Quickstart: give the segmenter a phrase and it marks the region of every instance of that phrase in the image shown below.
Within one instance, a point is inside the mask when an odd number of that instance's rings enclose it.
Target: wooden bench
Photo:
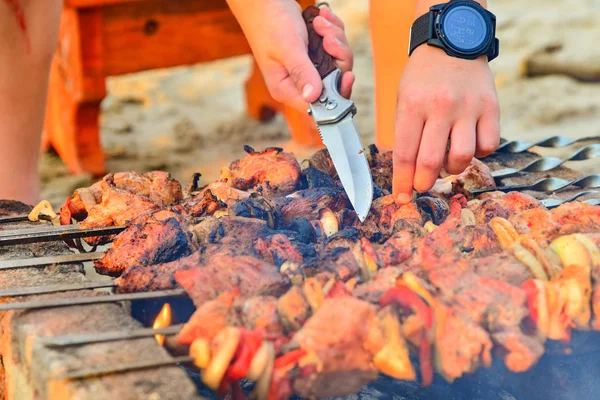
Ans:
[[[106,95],[106,77],[154,69],[193,64],[252,53],[250,47],[225,0],[65,0],[60,29],[59,42],[51,70],[48,102],[42,147],[46,149],[52,145],[73,174],[90,173],[96,177],[106,172],[105,159],[99,135],[99,120],[100,104]],[[247,114],[262,121],[281,111],[285,116],[294,140],[302,145],[320,145],[320,138],[311,119],[302,113],[284,107],[271,98],[256,63],[246,85]],[[298,0],[302,7],[314,4],[314,0]]]

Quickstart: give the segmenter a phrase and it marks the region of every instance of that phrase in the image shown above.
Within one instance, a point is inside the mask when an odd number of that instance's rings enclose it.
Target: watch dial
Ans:
[[[479,12],[468,6],[458,6],[449,10],[445,16],[443,22],[443,32],[450,44],[459,49],[467,51],[475,49],[482,45],[487,35],[487,26],[485,21]]]

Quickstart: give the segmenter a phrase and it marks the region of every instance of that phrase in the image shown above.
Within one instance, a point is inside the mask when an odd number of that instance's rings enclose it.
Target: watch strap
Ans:
[[[431,12],[428,12],[417,19],[414,23],[411,28],[410,40],[409,49],[409,57],[416,48],[432,39],[432,28],[430,25],[432,19],[431,16]]]

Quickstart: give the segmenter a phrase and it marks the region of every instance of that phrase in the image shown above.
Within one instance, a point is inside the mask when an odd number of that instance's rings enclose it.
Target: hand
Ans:
[[[450,57],[439,49],[424,45],[415,50],[405,68],[398,90],[398,105],[395,124],[394,166],[393,191],[398,202],[405,203],[411,200],[413,188],[421,193],[432,188],[443,166],[450,174],[460,174],[469,165],[473,157],[484,157],[496,149],[499,142],[500,114],[493,76],[485,56],[475,60],[466,60]],[[449,140],[449,151],[446,155]]]
[[[300,5],[294,0],[256,0],[250,3],[246,0],[228,0],[229,5],[239,22],[247,38],[257,62],[262,72],[269,90],[274,99],[281,103],[291,106],[303,112],[307,109],[307,103],[316,101],[322,90],[322,80],[308,56],[308,35]],[[321,14],[314,19],[313,24],[316,32],[324,38],[323,45],[326,51],[336,59],[337,64],[343,72],[340,90],[340,95],[349,98],[355,75],[351,72],[353,65],[353,54],[348,45],[342,21],[327,7],[321,7]]]

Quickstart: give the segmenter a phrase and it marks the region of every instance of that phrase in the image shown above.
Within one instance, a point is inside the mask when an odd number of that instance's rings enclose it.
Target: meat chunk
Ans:
[[[335,212],[351,207],[343,188],[319,188],[317,189],[310,189],[299,191],[284,198],[276,199],[276,202],[282,212],[284,224],[290,224],[294,219],[303,217],[312,220],[319,219],[319,210],[327,208]]]
[[[241,306],[238,307],[238,314],[241,315],[242,321],[244,326],[249,329],[253,329],[260,328],[264,329],[266,335],[273,336],[281,335],[283,332],[283,326],[278,313],[277,308],[278,299],[273,296],[255,296],[257,297],[252,297],[242,302]]]
[[[485,224],[495,217],[500,217],[506,219],[525,210],[534,209],[546,210],[541,203],[529,195],[518,192],[511,192],[507,194],[498,192],[482,194],[478,199],[470,203],[468,207],[472,210],[476,218],[477,224]]]
[[[174,276],[176,280],[186,291],[198,308],[205,302],[213,299],[223,292],[239,288],[242,297],[248,297],[260,295],[269,295],[278,296],[284,293],[290,285],[289,279],[280,274],[277,267],[249,256],[232,257],[224,255],[217,255],[210,258],[203,266],[175,272]]]
[[[305,162],[308,167],[317,169],[317,170],[321,171],[332,178],[337,179],[337,171],[330,156],[328,149],[321,149],[315,153],[307,160]]]
[[[204,257],[202,253],[197,252],[186,257],[167,263],[147,266],[139,265],[133,265],[126,268],[122,273],[120,277],[115,280],[120,292],[137,292],[163,290],[173,289],[179,286],[174,277],[174,273],[179,270],[193,268],[203,265]]]
[[[349,296],[328,298],[319,309],[292,338],[292,343],[305,350],[310,354],[314,354],[320,367],[312,369],[313,373],[307,368],[293,379],[294,392],[305,398],[317,397],[322,398],[334,396],[341,396],[357,392],[365,385],[376,379],[378,374],[372,363],[373,357],[383,346],[383,336],[377,315],[376,308],[368,303]]]
[[[396,282],[402,273],[402,269],[391,267],[381,269],[368,281],[362,284],[357,285],[353,292],[353,296],[366,301],[376,304],[384,293],[388,290],[396,286]]]
[[[146,217],[138,218],[116,237],[111,248],[106,253],[102,259],[94,263],[99,273],[114,276],[118,276],[128,267],[133,265],[144,266],[170,262],[191,254],[192,249],[188,240],[185,224],[182,220],[180,215],[169,211],[158,211]]]
[[[472,373],[481,366],[490,367],[492,360],[491,352],[492,342],[487,332],[455,308],[439,303],[436,307],[436,324],[435,345],[436,357],[434,357],[436,369],[443,376],[450,381],[460,377],[464,374]]]
[[[187,198],[172,208],[172,209],[185,215],[190,220],[195,218],[212,215],[220,210],[224,210],[227,208],[227,204],[219,199],[209,190],[204,190],[200,194],[191,196]]]
[[[230,185],[229,181],[225,180],[220,180],[209,184],[205,187],[201,189],[197,196],[203,196],[206,192],[210,191],[212,195],[221,201],[228,205],[232,205],[238,202],[239,200],[247,198],[250,196],[250,193],[245,191],[239,190],[235,188]]]
[[[290,334],[299,330],[310,316],[310,306],[303,293],[301,288],[294,286],[291,289],[277,300],[277,310],[286,333]]]
[[[118,214],[129,211],[129,215],[120,220],[131,220],[133,215],[139,215],[148,211],[147,207],[151,205],[150,209],[163,208],[178,202],[183,198],[183,194],[180,183],[173,179],[167,172],[154,171],[141,174],[130,172],[125,172],[107,175],[100,181],[88,188],[77,189],[72,196],[67,199],[61,209],[61,224],[71,224],[71,217],[80,222],[87,218],[91,214],[96,214],[89,223],[110,223],[112,218],[120,218]],[[133,197],[139,197],[143,199],[137,202]],[[112,193],[111,200],[105,199]],[[99,226],[112,226],[110,225],[95,225]]]
[[[233,306],[235,301],[239,296],[239,292],[235,290],[230,292],[225,292],[220,295],[214,300],[208,301],[198,308],[186,323],[177,337],[179,343],[187,345],[191,345],[195,339],[200,338],[206,339],[210,342],[219,332],[227,326],[239,326],[241,322]]]
[[[243,158],[232,163],[230,167],[231,183],[232,187],[242,190],[260,190],[265,197],[273,197],[284,196],[297,190],[299,186],[300,178],[300,165],[293,154],[284,152],[279,148],[269,148],[261,152],[257,152],[249,146],[245,146],[244,148],[248,155]]]
[[[286,261],[297,263],[302,263],[306,254],[307,257],[315,257],[315,252],[312,246],[302,245],[298,243],[292,243],[288,237],[282,234],[275,234],[264,239],[258,238],[253,245],[254,250],[259,258],[271,264],[281,266]]]
[[[489,168],[482,162],[474,158],[469,166],[460,175],[450,175],[443,173],[442,179],[438,179],[431,191],[435,193],[451,196],[457,194],[462,194],[469,197],[471,190],[496,187],[496,185]]]
[[[382,243],[390,237],[394,232],[397,225],[400,221],[414,223],[418,225],[422,225],[422,216],[414,203],[408,203],[403,205],[397,204],[391,195],[390,196],[382,197],[374,201],[370,211],[364,223],[356,223],[356,226],[366,238],[372,241]]]
[[[388,193],[392,193],[393,163],[393,151],[380,152],[378,148],[374,145],[370,145],[369,148],[368,159],[372,177],[375,185]]]

